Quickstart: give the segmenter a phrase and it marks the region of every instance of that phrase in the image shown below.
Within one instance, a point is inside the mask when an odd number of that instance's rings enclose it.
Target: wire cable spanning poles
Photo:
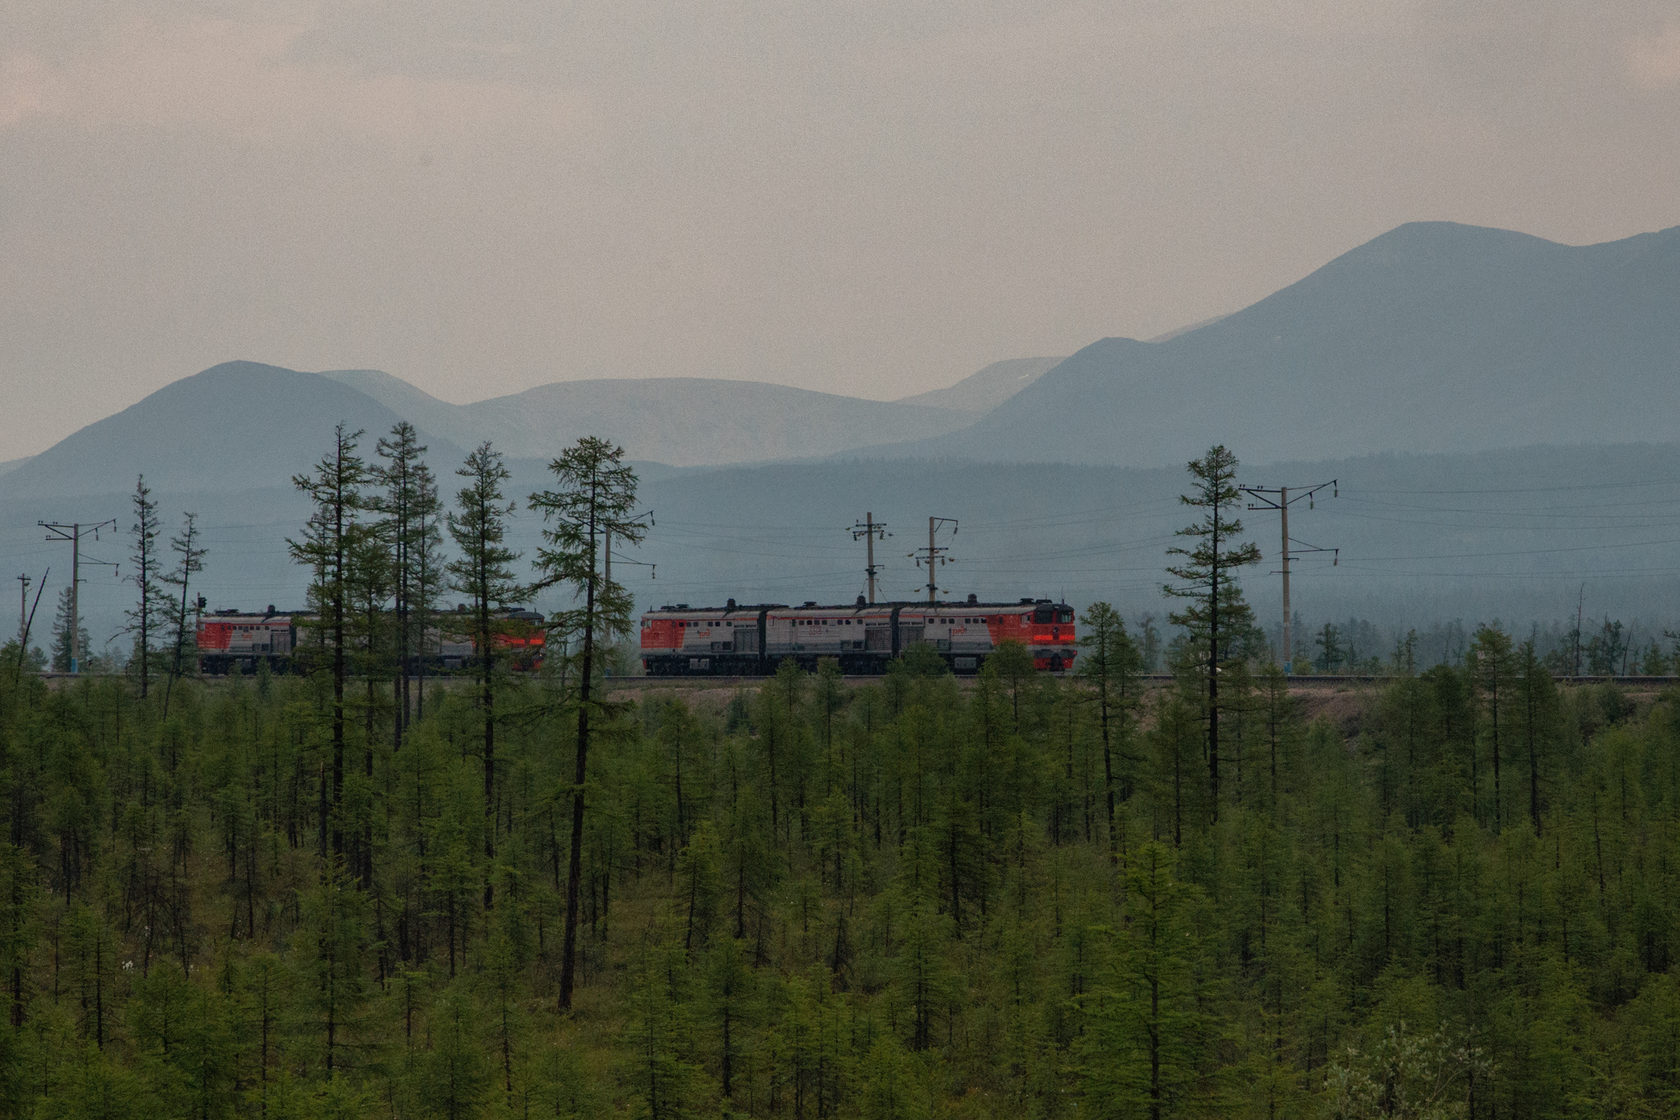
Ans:
[[[612,536],[611,527],[604,529],[604,543],[603,550],[604,566],[603,575],[605,581],[610,582],[612,577],[612,563],[615,555],[612,548]],[[618,554],[620,563],[650,568],[650,579],[656,579],[656,562],[638,560]],[[649,528],[655,525],[651,508],[633,516],[637,518],[646,517]]]
[[[69,600],[70,659],[69,670],[73,675],[79,672],[80,654],[80,639],[78,602],[79,586],[79,568],[82,561],[80,550],[81,537],[90,531],[97,542],[99,530],[107,526],[115,527],[117,521],[113,518],[92,525],[51,523],[39,520],[37,524],[48,531],[47,541],[70,541],[72,545],[72,575]],[[88,559],[88,563],[117,567],[116,562]]]
[[[875,563],[873,546],[876,539],[884,540],[892,535],[886,531],[886,524],[874,522],[872,512],[866,512],[865,521],[854,525],[850,530],[854,541],[861,539],[866,540],[866,570],[868,603],[872,605],[876,600],[876,583],[879,569]]]
[[[928,582],[926,586],[929,604],[935,603],[938,590],[935,569],[947,563],[955,562],[955,558],[944,555],[949,551],[948,547],[935,545],[935,536],[939,527],[950,523],[952,536],[956,535],[958,528],[958,519],[929,516],[928,545],[923,549],[907,555],[915,560],[918,567],[926,565],[928,572]]]
[[[1293,551],[1297,554],[1331,552],[1333,567],[1339,559],[1339,549],[1315,546],[1291,539],[1288,526],[1288,510],[1291,503],[1306,498],[1309,510],[1314,508],[1314,495],[1325,488],[1331,488],[1333,497],[1338,496],[1338,480],[1332,480],[1307,487],[1297,487],[1293,495],[1288,487],[1271,488],[1239,485],[1239,490],[1253,499],[1246,507],[1251,510],[1276,509],[1281,514],[1282,638],[1281,660],[1285,674],[1291,673],[1293,651],[1291,630],[1290,565],[1293,545],[1297,546]]]

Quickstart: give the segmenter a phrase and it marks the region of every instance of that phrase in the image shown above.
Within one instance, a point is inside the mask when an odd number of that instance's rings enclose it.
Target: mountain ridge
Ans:
[[[1669,435],[1660,402],[1669,397],[1680,348],[1680,226],[1594,246],[1570,247],[1512,231],[1447,223],[1408,223],[1343,254],[1299,280],[1230,316],[1157,342],[1109,337],[1086,346],[970,427],[952,434],[875,448],[873,454],[972,454],[988,461],[1070,461],[1138,466],[1193,457],[1215,441],[1248,448],[1262,458],[1345,455],[1374,450],[1449,452],[1479,447],[1661,440]]]
[[[267,482],[307,470],[330,441],[337,422],[379,436],[399,420],[389,408],[328,377],[255,362],[231,360],[172,383],[140,401],[82,429],[0,476],[0,494],[7,496],[72,496],[130,489],[141,474],[155,490],[239,490],[255,477]],[[427,431],[422,435],[439,453],[452,454],[460,449]]]

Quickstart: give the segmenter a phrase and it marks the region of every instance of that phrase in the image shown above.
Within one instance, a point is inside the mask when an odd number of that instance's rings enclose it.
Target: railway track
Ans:
[[[774,678],[759,676],[709,676],[684,674],[680,676],[625,676],[607,678],[609,686],[637,689],[688,685],[706,687],[718,687],[767,681]],[[1395,674],[1314,674],[1287,677],[1291,690],[1307,690],[1359,686],[1385,685],[1404,678]],[[1561,686],[1577,686],[1608,684],[1633,688],[1660,689],[1680,682],[1677,676],[1618,675],[1614,676],[1560,676],[1553,679]],[[841,678],[845,684],[859,685],[882,680],[882,675],[854,675]],[[1169,674],[1146,674],[1139,679],[1151,685],[1171,684],[1176,678]],[[1041,673],[1059,679],[1078,679],[1074,673]],[[956,678],[961,682],[972,681],[972,676]]]
[[[663,688],[714,688],[766,682],[774,678],[763,676],[685,676],[615,676],[606,678],[607,687],[634,691]],[[1291,689],[1298,691],[1326,690],[1345,687],[1386,685],[1403,677],[1391,674],[1333,674],[1287,677]],[[1553,678],[1560,685],[1568,687],[1606,684],[1635,689],[1659,690],[1680,683],[1680,676],[1617,675],[1613,676],[1562,676]],[[34,674],[49,682],[62,683],[81,678],[123,677],[125,673],[77,673],[46,671]],[[852,687],[884,680],[883,675],[844,675],[842,682]],[[1139,679],[1155,687],[1170,684],[1175,678],[1169,674],[1146,674]],[[452,682],[469,678],[446,675],[428,675],[425,682],[448,687]],[[1044,672],[1040,675],[1064,679],[1077,679],[1076,674]],[[227,680],[227,677],[206,676],[198,679],[208,682]],[[959,684],[974,681],[974,676],[957,677]]]

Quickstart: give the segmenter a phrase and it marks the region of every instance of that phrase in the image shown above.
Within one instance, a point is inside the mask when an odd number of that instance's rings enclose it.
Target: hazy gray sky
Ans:
[[[23,0],[0,9],[0,460],[31,453],[181,377],[234,357],[306,369],[379,367],[447,400],[471,401],[557,380],[599,376],[730,376],[887,399],[945,385],[998,358],[1069,352],[1107,334],[1146,337],[1248,304],[1402,221],[1437,218],[1513,228],[1567,243],[1599,242],[1680,223],[1680,11],[1671,0],[1140,0],[1128,3],[836,0],[825,3],[459,0]]]

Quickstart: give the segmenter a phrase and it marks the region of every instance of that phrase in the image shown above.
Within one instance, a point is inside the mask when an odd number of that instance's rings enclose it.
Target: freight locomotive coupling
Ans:
[[[861,597],[851,606],[821,606],[810,600],[797,608],[781,604],[740,606],[731,598],[724,607],[695,609],[683,604],[648,611],[641,618],[640,643],[643,665],[649,676],[752,676],[772,674],[786,660],[813,671],[820,659],[834,659],[846,675],[877,674],[914,645],[928,645],[958,674],[975,673],[1002,642],[1017,641],[1030,651],[1037,669],[1058,672],[1071,668],[1077,651],[1073,608],[1045,599],[1024,599],[1011,603],[980,603],[972,594],[965,603],[902,602],[867,604]]]

